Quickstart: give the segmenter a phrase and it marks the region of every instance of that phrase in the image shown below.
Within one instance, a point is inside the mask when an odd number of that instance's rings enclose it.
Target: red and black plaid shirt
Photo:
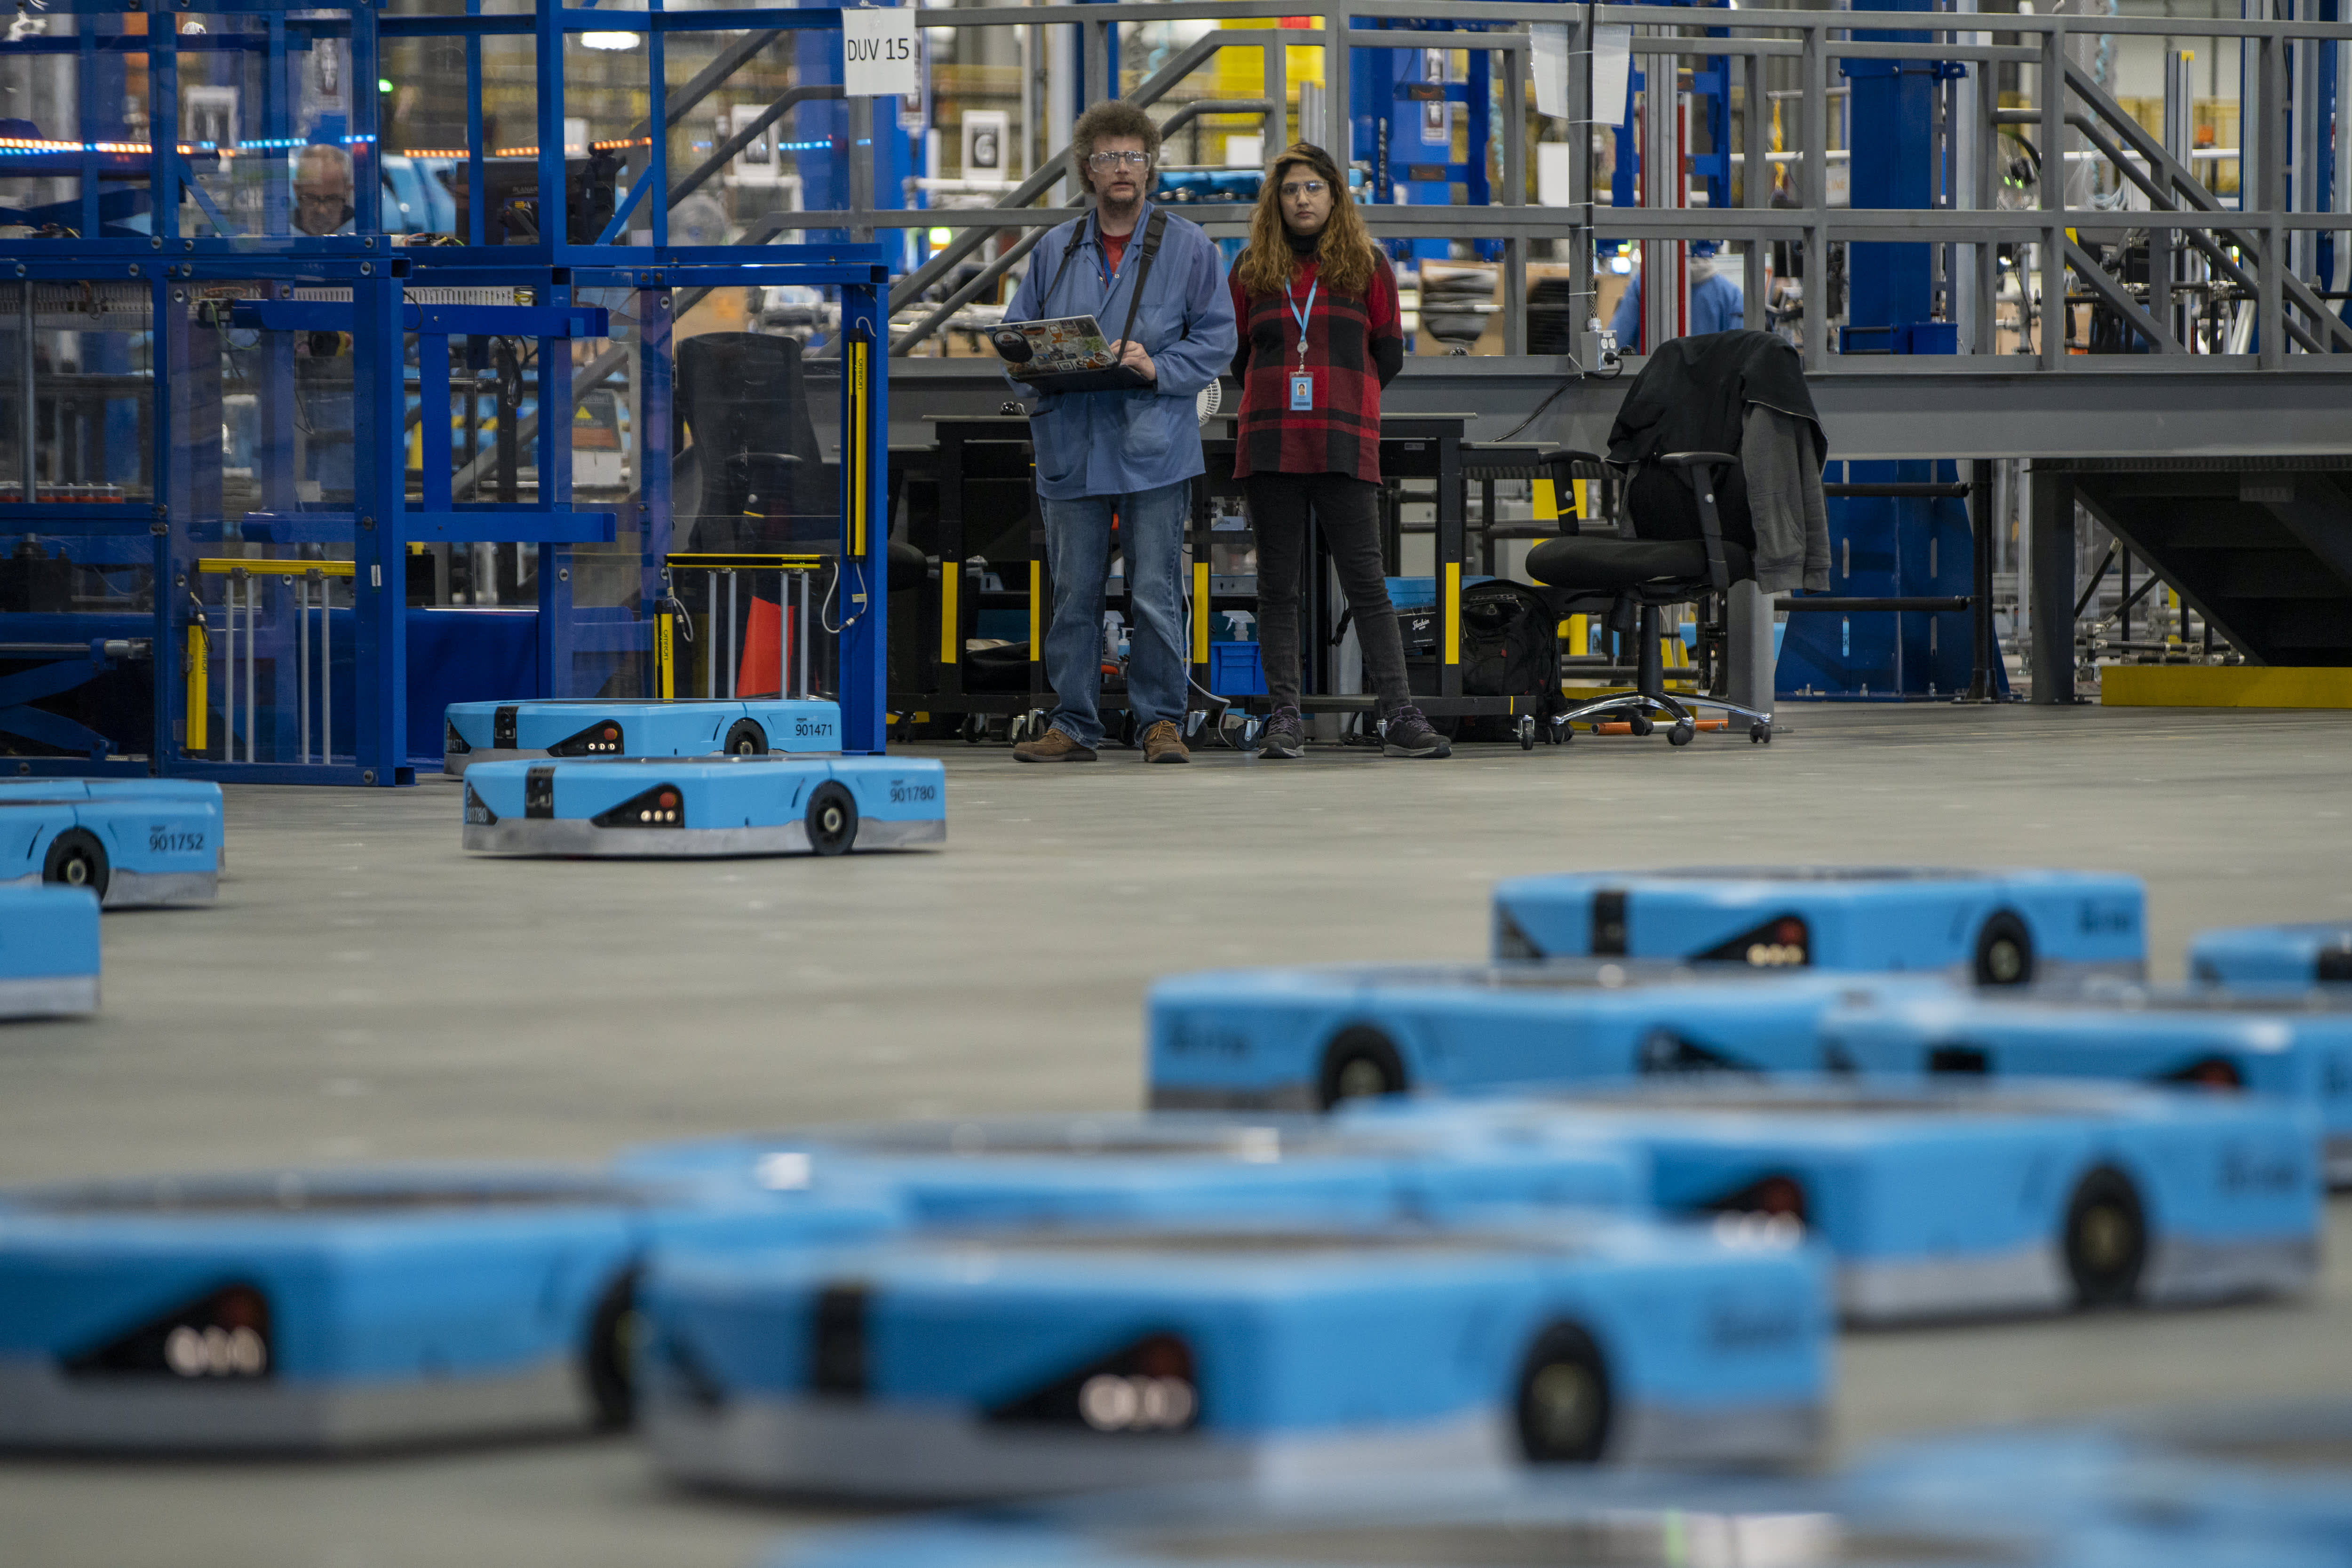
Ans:
[[[1292,411],[1290,380],[1299,371],[1298,328],[1291,302],[1305,306],[1319,268],[1310,258],[1294,274],[1288,300],[1281,292],[1245,297],[1237,272],[1228,278],[1244,354],[1234,474],[1239,479],[1255,472],[1339,473],[1368,480],[1379,480],[1381,385],[1372,353],[1375,341],[1402,338],[1396,284],[1384,255],[1361,296],[1335,297],[1328,288],[1317,289],[1307,317],[1306,371],[1314,376],[1314,408]]]

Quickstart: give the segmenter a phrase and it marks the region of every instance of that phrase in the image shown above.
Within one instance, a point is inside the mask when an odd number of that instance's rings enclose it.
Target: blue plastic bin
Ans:
[[[1209,689],[1219,696],[1265,695],[1267,691],[1259,643],[1236,641],[1210,643]]]

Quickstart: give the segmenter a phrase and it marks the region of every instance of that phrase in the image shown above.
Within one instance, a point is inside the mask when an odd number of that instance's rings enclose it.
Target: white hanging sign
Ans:
[[[883,7],[845,7],[841,11],[845,63],[844,91],[849,97],[919,94],[921,87],[918,58],[915,10],[910,6],[893,5]]]

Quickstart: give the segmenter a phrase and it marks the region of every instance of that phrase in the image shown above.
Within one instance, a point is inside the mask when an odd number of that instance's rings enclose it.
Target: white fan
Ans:
[[[1196,409],[1199,424],[1203,426],[1219,413],[1222,402],[1222,381],[1213,380],[1202,387],[1196,398]]]

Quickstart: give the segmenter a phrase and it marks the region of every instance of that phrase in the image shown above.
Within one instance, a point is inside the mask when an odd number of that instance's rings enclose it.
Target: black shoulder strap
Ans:
[[[1061,261],[1039,302],[1039,310],[1050,313],[1050,303],[1063,279],[1076,251],[1085,241],[1087,219],[1083,216],[1076,224],[1070,242],[1066,247]]]
[[[1132,286],[1129,308],[1123,324],[1119,341],[1123,342],[1129,339],[1164,229],[1167,213],[1164,207],[1155,207],[1141,240],[1140,260]]]

